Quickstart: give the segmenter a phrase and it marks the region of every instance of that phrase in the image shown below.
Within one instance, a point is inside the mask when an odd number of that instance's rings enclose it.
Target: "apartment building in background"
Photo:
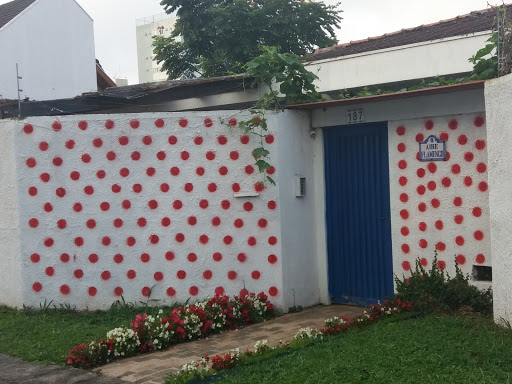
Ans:
[[[167,74],[161,71],[161,65],[157,64],[153,50],[153,37],[158,35],[168,37],[174,29],[178,17],[172,17],[164,13],[138,19],[136,21],[136,29],[137,49],[138,65],[139,83],[143,83],[161,81],[167,80]]]

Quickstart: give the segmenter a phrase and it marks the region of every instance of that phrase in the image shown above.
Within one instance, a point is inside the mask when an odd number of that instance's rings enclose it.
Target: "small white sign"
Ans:
[[[365,110],[362,108],[357,108],[355,109],[351,109],[347,110],[347,124],[355,124],[364,123],[365,121]]]
[[[440,140],[436,136],[432,135],[423,141],[419,143],[419,155],[420,161],[446,161],[446,141]]]

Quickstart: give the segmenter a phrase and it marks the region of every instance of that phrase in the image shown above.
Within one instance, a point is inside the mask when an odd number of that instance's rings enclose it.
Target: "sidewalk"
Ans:
[[[352,317],[361,312],[362,308],[351,306],[333,305],[331,306],[317,306],[306,309],[299,313],[285,315],[269,321],[253,325],[243,329],[212,336],[206,339],[177,345],[165,351],[147,354],[125,359],[98,368],[93,371],[112,378],[118,378],[133,383],[156,384],[162,384],[169,373],[177,371],[186,363],[199,359],[206,354],[212,355],[226,353],[231,349],[238,348],[242,351],[253,347],[257,341],[267,339],[270,345],[276,345],[281,341],[291,341],[298,330],[305,327],[320,328],[324,327],[324,320],[334,316],[347,316]]]
[[[46,365],[23,361],[20,359],[0,354],[0,383],[5,384],[94,384],[125,384],[127,383],[119,379],[101,376],[96,373],[79,369],[63,367],[56,365]]]

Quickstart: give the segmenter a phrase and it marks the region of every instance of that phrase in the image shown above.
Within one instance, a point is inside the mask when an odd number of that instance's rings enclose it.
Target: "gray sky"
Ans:
[[[438,21],[486,8],[488,0],[340,0],[343,19],[338,36],[340,43],[381,35],[385,33]],[[158,0],[77,0],[94,20],[96,55],[104,68],[111,77],[128,77],[130,85],[138,82],[135,32],[135,19],[164,12]],[[334,4],[338,0],[326,0],[325,3]],[[0,0],[1,5],[10,0]],[[498,0],[489,0],[494,5]]]

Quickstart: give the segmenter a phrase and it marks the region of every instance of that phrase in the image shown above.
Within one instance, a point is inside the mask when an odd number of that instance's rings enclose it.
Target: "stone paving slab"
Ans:
[[[155,384],[162,384],[169,373],[178,371],[184,364],[199,359],[206,354],[212,355],[225,353],[232,349],[237,348],[244,352],[247,348],[252,349],[256,341],[267,339],[269,344],[274,346],[282,342],[291,341],[298,330],[305,327],[320,328],[324,327],[324,320],[336,316],[354,316],[362,311],[360,307],[340,305],[317,306],[306,309],[299,313],[285,315],[269,321],[252,325],[242,329],[233,331],[192,342],[179,344],[165,351],[146,354],[117,361],[93,370],[111,378],[118,378],[132,383]]]
[[[95,384],[126,384],[126,381],[110,377],[101,377],[98,373],[72,368],[55,365],[47,365],[24,361],[18,358],[0,354],[0,383],[5,384]]]

